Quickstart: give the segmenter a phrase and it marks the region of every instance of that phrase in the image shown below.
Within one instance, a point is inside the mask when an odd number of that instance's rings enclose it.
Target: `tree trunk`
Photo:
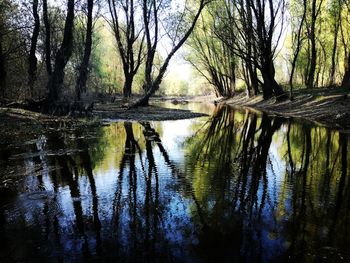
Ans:
[[[317,53],[316,50],[316,42],[314,38],[311,42],[311,53],[310,68],[307,81],[307,87],[308,89],[312,89],[314,86],[314,78],[315,78]]]
[[[346,87],[350,88],[350,53],[349,53],[347,58],[345,62],[345,70],[342,82],[342,86],[348,86]]]
[[[158,90],[168,66],[171,59],[180,48],[186,41],[193,31],[197,21],[203,9],[207,3],[205,0],[201,0],[199,8],[193,19],[189,28],[185,32],[183,36],[178,42],[172,49],[169,53],[161,66],[160,66],[158,74],[154,79],[152,76],[152,69],[154,66],[154,59],[158,38],[158,8],[156,4],[155,0],[152,3],[153,7],[149,7],[146,0],[143,0],[143,16],[145,27],[145,31],[147,46],[147,53],[145,69],[145,81],[144,86],[145,93],[144,97],[137,101],[132,105],[129,108],[148,105],[150,97]],[[155,28],[155,35],[152,37],[149,28],[150,24],[149,15],[150,11],[153,11],[155,22],[154,20]],[[156,40],[153,44],[151,40],[152,39]]]
[[[315,30],[317,14],[316,7],[316,0],[312,0],[312,8],[311,12],[312,12],[311,16],[312,16],[311,20],[310,31],[309,36],[311,44],[311,52],[310,67],[307,82],[307,88],[311,89],[314,85],[314,81],[316,68],[317,57],[316,42]]]
[[[51,56],[51,31],[50,22],[48,16],[48,11],[47,0],[43,0],[43,17],[45,28],[45,58],[46,70],[49,77],[52,73]]]
[[[149,100],[150,98],[153,94],[158,88],[153,85],[146,86],[145,87],[146,83],[143,88],[145,89],[143,90],[147,90],[146,94],[140,99],[130,107],[148,106],[149,104]]]
[[[1,33],[0,36],[0,97],[3,98],[5,97],[6,83],[6,77],[5,60],[5,54],[3,53],[2,42],[2,38],[3,40]]]
[[[37,68],[37,59],[35,54],[36,52],[37,43],[39,34],[40,26],[40,19],[38,13],[38,0],[33,0],[33,4],[32,8],[34,19],[34,28],[33,33],[31,39],[31,44],[29,58],[28,79],[28,83],[30,90],[30,96],[33,97],[33,92],[34,84],[36,80]]]
[[[64,77],[64,70],[67,63],[70,57],[72,52],[73,37],[74,15],[74,0],[68,0],[68,9],[65,23],[64,34],[62,44],[59,50],[56,55],[54,71],[50,77],[48,84],[48,88],[49,92],[48,98],[50,102],[55,102],[60,99],[61,96]]]
[[[142,56],[143,49],[144,37],[144,33],[140,31],[135,32],[135,8],[133,0],[128,1],[121,7],[118,0],[108,0],[108,5],[111,17],[111,22],[113,31],[117,44],[117,48],[122,62],[125,79],[123,90],[124,99],[130,97],[132,93],[132,85],[134,77],[137,73],[143,59],[143,54]],[[147,24],[147,18],[144,18],[144,25],[148,25]],[[137,43],[139,46],[137,51],[135,45],[135,44]],[[124,14],[125,18],[121,18],[123,15]],[[147,26],[146,26],[145,30],[148,30]],[[121,23],[124,26],[120,26]]]
[[[271,56],[265,56],[267,61],[264,65],[260,71],[261,71],[262,77],[264,82],[263,89],[263,97],[264,99],[268,99],[272,97],[274,94],[277,99],[285,98],[284,97],[285,93],[284,92],[280,85],[276,82],[275,77],[275,70],[273,62],[271,58]]]
[[[128,98],[131,97],[132,92],[130,91],[132,91],[132,87],[133,79],[134,75],[132,74],[128,74],[125,76],[125,80],[123,88],[123,94],[124,98]]]
[[[263,98],[264,100],[269,99],[273,96],[273,92],[272,88],[273,82],[270,75],[269,74],[266,70],[262,70],[261,72],[264,84],[263,82],[263,84],[262,88],[263,94]]]
[[[331,64],[330,81],[330,85],[334,85],[335,79],[336,57],[338,35],[339,29],[339,25],[340,15],[337,15],[336,22],[335,20],[334,33],[333,45],[332,54]]]
[[[255,96],[259,94],[259,85],[257,73],[256,67],[250,63],[249,70],[249,74],[251,79],[251,83],[253,91],[253,93]]]
[[[304,0],[303,3],[303,13],[299,28],[298,28],[296,45],[296,49],[294,53],[294,57],[293,57],[291,73],[289,81],[290,91],[290,100],[293,100],[293,79],[296,65],[299,54],[300,53],[301,45],[302,42],[301,39],[302,28],[306,17],[307,5],[306,0]]]
[[[82,92],[86,92],[86,84],[88,76],[89,70],[89,62],[91,53],[92,45],[92,24],[93,0],[87,0],[87,9],[88,7],[87,21],[86,36],[84,54],[80,67],[76,85],[75,89],[76,93],[76,100],[80,100],[81,98],[81,94]]]

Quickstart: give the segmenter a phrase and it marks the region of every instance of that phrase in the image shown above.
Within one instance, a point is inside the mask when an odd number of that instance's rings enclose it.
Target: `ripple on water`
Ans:
[[[39,191],[35,192],[31,192],[26,194],[26,197],[30,200],[45,200],[49,198],[49,197],[52,193],[45,191]]]

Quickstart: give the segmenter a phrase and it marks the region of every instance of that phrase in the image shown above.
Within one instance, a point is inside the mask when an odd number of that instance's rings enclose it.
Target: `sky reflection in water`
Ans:
[[[188,120],[157,122],[117,122],[104,127],[81,131],[77,130],[63,135],[56,132],[40,135],[37,140],[28,143],[16,142],[0,146],[0,167],[5,171],[24,169],[23,176],[18,177],[12,190],[1,194],[0,210],[1,262],[25,261],[62,262],[112,261],[117,260],[124,262],[182,262],[283,261],[287,260],[300,261],[320,260],[333,262],[350,260],[349,216],[350,198],[348,135],[317,126],[251,112],[247,110],[222,107],[211,109],[199,104],[188,104],[189,109],[211,112],[211,117]]]

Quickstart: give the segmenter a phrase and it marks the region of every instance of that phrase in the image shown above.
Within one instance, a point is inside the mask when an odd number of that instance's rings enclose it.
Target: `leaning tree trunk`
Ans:
[[[85,43],[84,55],[80,66],[79,73],[75,89],[76,93],[76,99],[79,100],[81,99],[81,93],[86,91],[86,84],[88,76],[88,69],[92,46],[92,20],[93,4],[93,0],[87,0],[88,11],[87,18],[86,40]]]
[[[48,87],[49,93],[48,98],[50,102],[55,102],[60,99],[61,96],[64,77],[64,70],[67,63],[71,55],[72,51],[73,37],[74,15],[74,0],[68,0],[68,9],[65,23],[63,40],[60,48],[56,55],[55,62],[54,70],[50,78],[48,83]]]
[[[149,98],[158,90],[168,66],[171,59],[180,48],[186,41],[193,31],[197,21],[203,9],[207,3],[203,0],[201,0],[199,8],[193,19],[190,27],[176,45],[172,49],[169,53],[165,60],[163,64],[159,69],[157,77],[153,79],[151,75],[152,71],[154,57],[156,50],[157,42],[151,44],[151,36],[149,30],[149,23],[147,7],[146,2],[148,1],[144,1],[144,7],[143,7],[145,27],[145,31],[147,42],[147,50],[148,52],[146,60],[145,73],[145,82],[143,87],[146,92],[144,96],[129,107],[130,108],[141,106],[147,106],[149,103]],[[157,8],[153,7],[156,8],[153,12],[154,12],[156,21],[156,26],[158,22],[157,19]],[[158,34],[158,28],[155,33]]]
[[[33,98],[33,94],[34,84],[36,80],[37,68],[37,59],[35,54],[36,52],[37,43],[39,34],[40,26],[40,20],[38,12],[38,0],[33,0],[33,4],[32,9],[33,7],[34,24],[34,28],[33,33],[31,39],[31,44],[29,58],[28,79],[28,83],[30,90],[30,94]]]
[[[43,17],[45,28],[45,58],[46,70],[49,77],[52,73],[51,58],[51,29],[50,22],[48,16],[48,11],[47,0],[43,0]]]

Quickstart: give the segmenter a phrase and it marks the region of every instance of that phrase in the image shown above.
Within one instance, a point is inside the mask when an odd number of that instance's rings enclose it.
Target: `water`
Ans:
[[[155,122],[119,122],[88,130],[75,130],[62,134],[54,131],[38,135],[35,140],[22,141],[17,139],[0,146],[1,183],[0,188],[0,262],[159,262],[267,262],[302,261],[345,262],[350,260],[350,223],[349,136],[330,129],[289,119],[278,118],[246,109],[206,106],[202,104],[176,106],[211,113],[210,117],[187,120]]]

